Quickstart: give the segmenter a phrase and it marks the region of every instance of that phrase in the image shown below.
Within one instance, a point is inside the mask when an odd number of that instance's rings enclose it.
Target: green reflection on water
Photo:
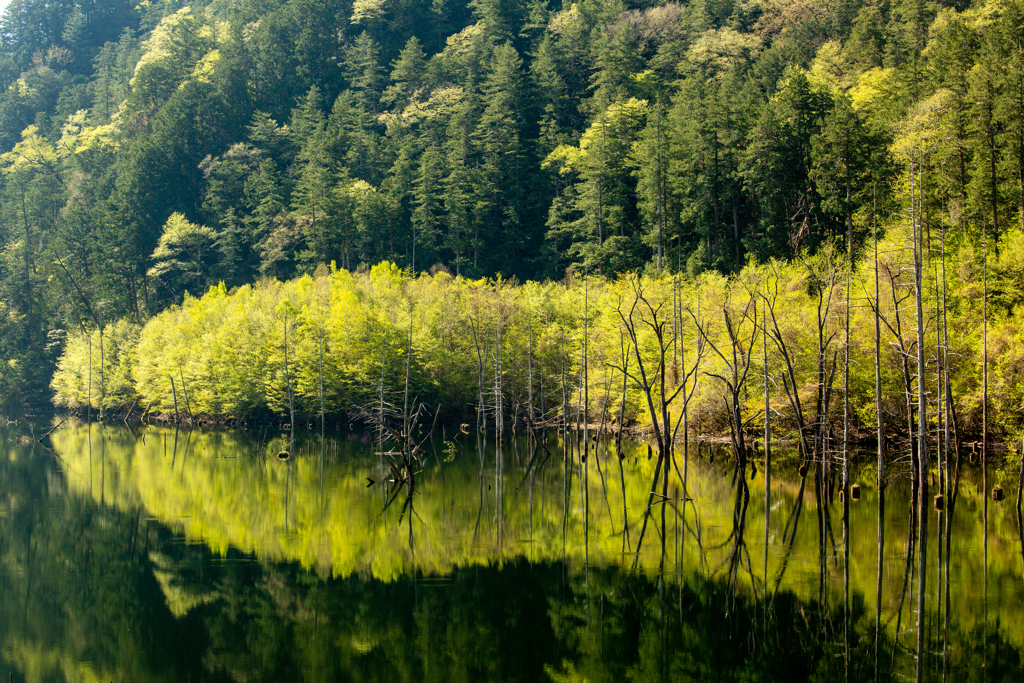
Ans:
[[[763,471],[750,480],[746,498],[723,454],[691,458],[689,492],[695,501],[680,515],[678,474],[673,473],[668,504],[656,506],[636,571],[630,571],[654,463],[640,447],[620,458],[600,448],[587,467],[587,513],[577,464],[569,479],[558,443],[539,450],[523,441],[503,445],[504,470],[498,474],[493,443],[481,454],[471,442],[450,461],[441,449],[429,455],[417,480],[413,511],[399,522],[399,505],[382,512],[379,466],[369,447],[344,436],[327,443],[322,481],[318,440],[309,440],[287,464],[261,455],[277,452],[279,435],[149,429],[140,434],[95,424],[66,426],[52,438],[56,455],[7,443],[1,467],[9,498],[3,513],[3,658],[28,680],[266,680],[702,680],[834,680],[875,677],[876,498],[867,472],[850,515],[851,634],[844,638],[841,503],[818,506],[812,475],[802,492],[793,464],[774,469],[765,580]],[[952,680],[1020,672],[1022,589],[1020,538],[1010,504],[990,505],[987,632],[982,592],[981,493],[969,477],[961,486],[950,559],[951,630],[945,657],[927,654],[927,676]],[[887,490],[880,672],[913,672],[916,585],[905,581],[910,492],[898,481]],[[933,538],[927,594],[929,654],[944,651],[938,606],[940,567]],[[623,531],[623,481],[630,537]],[[900,640],[893,645],[901,601]]]

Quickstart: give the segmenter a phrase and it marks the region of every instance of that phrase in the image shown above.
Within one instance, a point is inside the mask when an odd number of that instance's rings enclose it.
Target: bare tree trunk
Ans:
[[[764,630],[766,638],[768,630],[768,604],[767,593],[769,580],[768,571],[768,552],[770,537],[771,505],[771,435],[769,385],[769,364],[767,354],[767,295],[762,299],[762,354],[764,387],[763,408],[764,412],[763,433],[765,460],[764,464],[765,528],[763,569],[764,573],[765,597]]]
[[[321,446],[320,469],[320,502],[321,520],[322,520],[324,500],[324,491],[325,441],[325,405],[323,379],[323,360],[324,336],[322,328],[319,349],[319,389],[321,408]]]
[[[289,448],[290,455],[294,447],[294,429],[295,425],[294,406],[294,397],[292,387],[288,354],[288,322],[286,313],[284,321],[284,359],[287,388],[287,392],[289,404],[289,411],[291,427],[291,436]]]
[[[956,425],[956,415],[950,379],[948,322],[946,292],[945,244],[946,234],[943,227],[942,240],[942,299],[943,371],[945,378],[944,396],[945,394],[944,445],[946,464],[943,485],[946,500],[944,516],[945,568],[945,597],[946,607],[943,624],[944,641],[948,643],[951,589],[949,575],[953,514],[955,506],[956,488],[958,484],[960,456]],[[956,482],[951,472],[950,452],[956,452]],[[950,441],[950,429],[952,425],[954,438]],[[945,668],[946,662],[944,658],[943,663]]]
[[[590,448],[589,429],[589,360],[588,356],[589,350],[588,342],[589,314],[589,280],[585,277],[585,295],[583,345],[583,366],[582,370],[583,380],[583,453],[581,457],[584,512],[584,524],[585,554],[589,558],[589,495],[588,460],[587,455]]]
[[[622,439],[624,427],[624,418],[628,377],[629,357],[623,334],[620,330],[620,345],[622,353],[623,369],[622,367],[623,379],[620,407],[619,426],[616,448],[620,474],[620,481],[623,499],[623,523],[624,527],[623,542],[626,549],[631,551],[631,544],[629,536],[629,530],[628,513],[626,499],[626,488],[624,480],[624,470],[622,462],[624,458],[622,450]]]
[[[100,354],[101,358],[100,369],[100,394],[101,392],[99,411],[99,416],[100,420],[103,420],[105,412],[105,359],[103,335],[103,325],[100,323],[99,328]]]
[[[89,352],[89,361],[88,384],[88,389],[87,418],[91,423],[91,415],[92,383],[92,369],[93,365],[92,356],[92,337],[90,332],[89,337]]]
[[[168,375],[172,386],[172,394],[174,399],[175,417],[175,422],[177,425],[180,421],[179,414],[178,405],[175,386],[173,376]]]
[[[386,346],[382,351],[381,372],[379,384],[379,402],[378,406],[379,426],[378,430],[379,434],[378,442],[380,451],[383,451],[384,412],[384,383],[386,359]]]
[[[475,322],[471,315],[469,319],[473,336],[474,343],[477,355],[478,396],[477,419],[477,433],[486,432],[485,400],[484,396],[485,360],[487,353],[485,348],[481,350]]]
[[[924,630],[925,606],[927,571],[927,532],[928,510],[926,502],[928,495],[927,409],[925,352],[924,347],[924,329],[925,323],[922,300],[923,258],[922,250],[923,246],[922,226],[914,220],[915,296],[917,332],[918,392],[918,433],[919,483],[918,490],[919,544],[918,626],[917,645],[918,643],[917,679],[919,683],[923,680]]]
[[[529,343],[528,366],[528,415],[527,420],[529,428],[530,434],[533,434],[534,428],[534,393],[533,386],[534,382],[533,373],[533,322],[531,317],[529,324]]]
[[[24,183],[21,186],[21,200],[24,223],[25,236],[24,251],[25,280],[26,288],[26,299],[27,313],[29,320],[29,327],[34,327],[32,284],[31,279],[32,266],[31,255],[31,246],[30,227],[27,216]]]
[[[405,380],[404,391],[403,414],[403,428],[402,432],[404,441],[403,446],[407,458],[411,457],[411,452],[412,436],[410,432],[409,407],[409,388],[411,361],[411,354],[413,327],[412,313],[410,308],[410,317],[406,358]]]
[[[183,391],[183,395],[185,399],[186,409],[189,415],[190,422],[194,423],[194,416],[191,410],[189,398],[182,370],[179,364],[179,372],[181,380]]]
[[[850,507],[850,454],[849,450],[850,430],[849,378],[850,356],[850,314],[853,261],[853,220],[850,206],[851,196],[851,184],[849,158],[847,154],[845,163],[846,187],[847,251],[844,329],[845,335],[844,346],[843,437],[843,447],[842,497],[843,509],[842,515],[844,562],[844,658],[846,677],[849,681],[850,609],[849,575],[850,553],[849,523]]]
[[[321,338],[319,348],[319,389],[321,408],[321,431],[322,437],[324,432],[325,414],[325,404],[323,380],[323,355],[324,341],[322,337]]]
[[[987,654],[988,610],[988,493],[987,460],[988,426],[988,365],[987,304],[988,288],[987,284],[988,266],[988,247],[987,232],[983,227],[983,387],[983,398],[982,407],[983,419],[982,452],[983,488],[983,535],[984,577],[983,584],[984,620],[983,643],[984,650]],[[994,238],[998,241],[997,225],[996,200],[993,196],[993,226]]]
[[[875,338],[874,358],[877,443],[877,468],[876,479],[878,496],[877,515],[877,548],[875,639],[875,683],[880,678],[879,657],[881,631],[882,587],[884,548],[884,501],[886,481],[885,476],[885,461],[884,454],[885,446],[884,423],[882,409],[881,368],[880,293],[878,262],[878,235],[876,211],[876,188],[873,186],[873,203],[872,216],[874,264],[875,306],[874,314]]]
[[[661,153],[661,112],[660,107],[657,110],[657,171],[656,175],[657,191],[657,213],[658,217],[657,232],[657,270],[660,275],[662,268],[663,217],[662,206],[662,181],[661,176],[662,172]]]

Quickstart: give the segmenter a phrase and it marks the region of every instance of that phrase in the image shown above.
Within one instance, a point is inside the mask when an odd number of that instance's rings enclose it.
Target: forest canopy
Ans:
[[[661,398],[677,424],[685,415],[694,434],[730,434],[732,386],[741,428],[763,418],[763,390],[767,380],[774,433],[791,440],[824,424],[831,431],[843,423],[843,393],[849,396],[854,439],[871,438],[879,413],[893,438],[908,437],[908,398],[917,392],[916,325],[910,307],[916,290],[907,233],[894,230],[878,249],[879,304],[875,306],[875,260],[865,260],[851,270],[843,252],[832,245],[791,259],[749,264],[732,277],[710,270],[691,279],[672,274],[574,277],[541,283],[455,277],[445,272],[415,275],[389,262],[355,273],[324,268],[290,281],[265,280],[230,291],[222,284],[152,317],[143,328],[126,319],[99,331],[70,333],[52,383],[56,403],[72,410],[122,413],[130,409],[180,420],[245,421],[295,413],[297,420],[370,419],[381,405],[398,416],[407,402],[425,404],[427,424],[460,422],[494,430],[498,419],[518,430],[588,422],[592,427],[650,429],[660,419]],[[983,253],[963,247],[964,259],[944,282],[938,267],[923,275],[927,311],[924,339],[928,420],[935,419],[936,401],[949,387],[951,415],[959,438],[981,429],[983,336],[981,288]],[[1009,435],[1024,434],[1024,289],[1011,282],[1024,272],[1024,234],[1014,226],[990,264],[989,347],[989,429]],[[881,401],[875,397],[874,316],[877,309],[884,337],[879,359]],[[845,388],[842,369],[846,352],[852,359]],[[843,334],[848,314],[851,333],[847,346]]]
[[[918,226],[928,235],[950,235],[950,267],[969,270],[983,233],[996,249],[1024,219],[1024,3],[1014,0],[984,2],[732,0],[661,4],[644,0],[481,0],[426,3],[409,0],[127,1],[13,0],[0,19],[0,400],[7,407],[49,402],[51,376],[68,340],[108,331],[128,340],[160,312],[222,283],[225,291],[271,279],[288,280],[331,267],[351,272],[386,261],[414,275],[428,271],[468,278],[562,279],[567,272],[609,278],[637,270],[692,278],[708,270],[735,277],[750,263],[786,262],[848,240],[860,255],[875,232]]]

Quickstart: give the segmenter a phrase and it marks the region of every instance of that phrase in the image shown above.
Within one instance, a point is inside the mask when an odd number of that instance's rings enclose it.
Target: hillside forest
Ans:
[[[395,0],[85,1],[13,0],[0,19],[0,313],[0,396],[6,408],[45,405],[239,419],[292,413],[354,415],[387,391],[420,401],[434,414],[513,424],[575,414],[578,420],[646,424],[667,439],[688,400],[705,428],[740,435],[766,409],[801,435],[841,427],[870,433],[880,414],[890,431],[904,435],[950,423],[970,435],[989,422],[1009,435],[1021,430],[1020,344],[1024,267],[1024,3],[824,0],[699,0],[687,4],[598,0],[560,4],[543,0]]]

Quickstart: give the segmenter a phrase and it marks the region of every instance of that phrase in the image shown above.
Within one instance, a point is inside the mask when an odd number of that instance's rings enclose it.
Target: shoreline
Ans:
[[[174,426],[218,430],[270,428],[289,430],[292,424],[283,419],[249,419],[200,415],[175,421],[172,414],[156,413],[134,416],[124,413],[106,413],[102,419],[95,412],[89,421],[107,425],[143,426],[154,425],[165,427]],[[14,417],[0,415],[0,427],[20,426],[22,421],[34,427],[39,419],[66,420],[75,417],[84,422],[87,418],[78,411],[62,411],[55,409],[51,415],[32,412],[21,413]],[[731,448],[733,438],[728,434],[701,434],[690,438],[689,443],[699,445],[714,445]],[[368,431],[368,425],[357,419],[328,420],[326,424],[327,430]],[[467,436],[473,432],[459,429],[467,423],[439,422],[431,429],[424,428],[425,432],[433,431],[445,439],[450,428],[456,435]],[[620,430],[617,425],[605,424],[602,429],[599,423],[586,426],[591,438],[596,438],[600,429],[600,439],[617,439]],[[639,444],[646,444],[653,435],[651,430],[632,425],[621,430],[623,435]],[[987,447],[1005,457],[1011,450],[1010,441],[1000,437],[991,437]],[[875,448],[878,442],[873,438],[853,438],[849,443],[852,448],[861,451]],[[778,438],[770,441],[773,448],[795,449],[800,445],[797,438]],[[748,449],[763,458],[763,440],[748,432]],[[506,439],[510,434],[513,438],[527,435],[530,429],[524,425],[520,428],[509,427],[505,432]],[[980,441],[964,441],[960,445],[959,452],[978,452]],[[297,431],[319,429],[319,420],[311,420],[297,426]],[[888,445],[905,445],[907,441],[905,436],[895,438],[891,435],[886,435]],[[537,428],[543,432],[558,433],[557,423]],[[570,432],[576,432],[578,438],[583,439],[584,429],[573,426]],[[494,429],[483,432],[487,437],[494,438]],[[673,443],[682,444],[684,440],[677,437]],[[929,439],[930,450],[934,445],[934,440]]]

